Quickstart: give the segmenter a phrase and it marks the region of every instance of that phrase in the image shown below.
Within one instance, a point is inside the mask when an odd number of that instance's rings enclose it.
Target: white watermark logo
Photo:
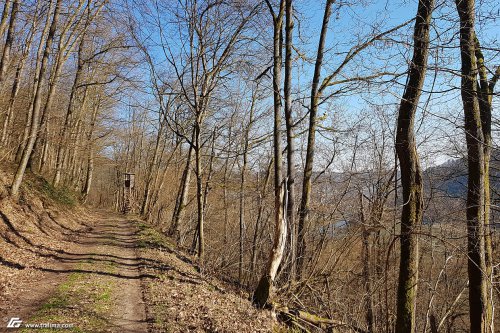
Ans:
[[[7,324],[7,328],[20,328],[21,326],[26,328],[39,329],[70,329],[76,326],[72,323],[27,323],[23,324],[23,322],[20,318],[16,317],[12,317]]]
[[[13,317],[8,321],[7,328],[19,328],[21,325],[22,324],[22,320],[19,319],[21,318]]]

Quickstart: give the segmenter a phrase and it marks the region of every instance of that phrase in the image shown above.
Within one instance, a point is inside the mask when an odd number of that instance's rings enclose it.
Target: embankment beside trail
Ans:
[[[144,222],[136,221],[140,231],[139,234],[138,255],[147,265],[142,266],[141,273],[146,276],[156,276],[156,279],[145,279],[143,290],[147,309],[148,319],[153,333],[169,332],[225,332],[246,333],[261,332],[281,332],[287,330],[274,319],[271,311],[256,309],[248,299],[242,298],[241,294],[235,291],[233,286],[226,283],[201,272],[196,263],[197,259],[176,249],[172,241],[150,225]]]
[[[78,205],[76,197],[69,191],[65,189],[55,189],[46,181],[42,178],[32,174],[28,174],[18,199],[10,198],[8,190],[13,174],[12,168],[8,165],[0,165],[0,312],[4,313],[2,307],[10,307],[9,300],[20,298],[22,293],[28,292],[24,286],[25,282],[39,279],[43,273],[55,269],[60,265],[58,255],[68,251],[79,234],[91,228],[93,220],[87,210]]]
[[[42,178],[29,174],[18,199],[8,196],[8,185],[13,173],[0,169],[0,314],[0,332],[12,318],[22,318],[22,332],[33,332],[27,325],[42,323],[75,325],[68,332],[117,332],[124,333],[147,332],[278,332],[283,330],[270,311],[257,309],[229,285],[200,272],[194,257],[179,251],[170,239],[147,223],[133,217],[81,207],[70,191],[54,188]]]

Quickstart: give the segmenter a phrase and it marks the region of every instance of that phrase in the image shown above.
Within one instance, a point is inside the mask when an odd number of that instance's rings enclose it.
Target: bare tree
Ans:
[[[39,39],[39,44],[37,52],[35,61],[36,61],[34,77],[33,84],[33,91],[36,91],[40,76],[41,65],[43,57],[44,49],[44,43],[46,43],[48,35],[50,31],[51,24],[50,24],[52,17],[50,13],[54,10],[55,1],[50,1],[43,30]],[[30,131],[32,126],[33,118],[33,98],[30,101],[29,109],[26,113],[25,120],[25,125],[21,140],[20,140],[16,154],[15,161],[20,163],[27,144],[30,137]]]
[[[0,61],[0,84],[3,81],[6,73],[7,66],[9,62],[10,55],[13,42],[14,38],[14,32],[16,20],[18,14],[19,8],[19,0],[14,0],[12,6],[7,34],[6,39],[1,56]],[[7,7],[7,4],[4,6]]]
[[[287,152],[287,208],[287,220],[289,228],[289,236],[290,242],[289,246],[291,254],[290,259],[291,264],[290,269],[290,277],[292,281],[295,280],[296,270],[296,253],[297,249],[296,242],[296,226],[295,217],[296,213],[295,196],[295,180],[296,176],[295,167],[294,123],[292,113],[292,98],[291,94],[292,78],[292,66],[293,30],[294,26],[293,15],[293,7],[292,0],[286,0],[285,7],[285,12],[286,16],[285,23],[285,62],[284,95],[284,106],[286,130]]]
[[[488,71],[477,35],[475,38],[475,56],[477,60],[478,72],[479,77],[477,86],[478,100],[481,117],[481,124],[484,141],[484,203],[485,253],[485,261],[487,277],[491,285],[489,289],[493,291],[493,261],[491,217],[491,198],[490,169],[491,155],[493,142],[492,137],[492,100],[495,86],[500,74],[500,66],[497,67],[492,77],[488,79]],[[491,291],[488,295],[488,302],[486,306],[487,315],[486,322],[488,323],[490,331],[494,333],[494,300]]]
[[[2,15],[0,21],[0,36],[3,36],[5,31],[5,29],[8,23],[9,13],[10,9],[12,5],[12,0],[5,0],[5,2],[3,8]]]
[[[485,200],[485,168],[484,137],[481,120],[481,115],[477,87],[477,75],[478,65],[476,57],[475,22],[475,0],[457,0],[456,5],[460,20],[461,82],[461,93],[464,111],[465,131],[467,147],[468,175],[466,213],[467,220],[469,296],[470,331],[476,333],[488,332],[487,315],[487,294],[486,289],[487,285],[486,266],[485,231],[484,218],[485,210],[484,206]]]
[[[24,68],[29,55],[32,43],[36,32],[36,28],[39,22],[39,3],[37,2],[33,15],[31,26],[23,45],[20,58],[17,64],[13,83],[7,108],[5,117],[2,128],[2,134],[0,142],[5,145],[6,145],[9,134],[8,131],[11,128],[13,119],[14,103],[16,99],[20,89],[20,83]]]
[[[259,307],[264,307],[272,296],[276,275],[283,257],[285,247],[287,230],[283,204],[284,188],[282,181],[282,161],[281,138],[280,132],[281,126],[281,77],[282,55],[281,51],[282,47],[282,30],[285,4],[285,0],[280,0],[279,11],[276,13],[270,1],[266,1],[273,19],[273,89],[274,111],[274,128],[273,132],[274,160],[274,241],[267,266],[253,294],[253,303]]]
[[[31,113],[31,124],[27,144],[22,155],[22,157],[11,186],[11,194],[14,196],[18,196],[19,188],[23,179],[27,164],[33,149],[38,133],[42,93],[41,89],[45,80],[45,72],[47,67],[50,50],[51,49],[55,34],[61,7],[61,0],[56,0],[54,12],[51,21],[46,20],[48,25],[50,21],[50,26],[46,42],[43,48],[43,55],[40,64],[39,76],[35,76],[35,90],[33,96],[33,109],[28,112]]]
[[[297,272],[300,279],[304,264],[304,260],[306,245],[304,235],[305,231],[305,227],[308,223],[312,188],[312,179],[315,148],[317,117],[317,112],[321,94],[320,85],[320,79],[323,61],[326,36],[328,29],[328,25],[332,11],[331,7],[335,0],[327,0],[325,7],[323,19],[317,51],[314,73],[312,82],[310,98],[309,121],[307,145],[306,157],[302,188],[302,196],[299,211],[299,216],[297,246]]]
[[[418,7],[415,21],[413,55],[410,64],[407,83],[403,95],[399,111],[396,140],[396,149],[400,165],[403,196],[403,208],[401,218],[401,232],[400,239],[401,247],[398,290],[397,307],[396,332],[415,332],[415,314],[419,259],[418,244],[418,230],[422,222],[423,206],[423,181],[414,132],[414,120],[425,78],[429,44],[429,36],[431,24],[431,17],[434,6],[434,0],[420,0]]]
[[[53,99],[55,92],[56,84],[63,66],[74,48],[78,45],[78,52],[77,67],[70,95],[70,99],[64,117],[64,124],[61,129],[57,146],[56,165],[53,181],[53,186],[58,186],[61,180],[63,164],[67,156],[66,144],[68,140],[68,133],[76,110],[75,101],[84,68],[84,61],[82,53],[85,46],[85,39],[86,33],[91,22],[96,19],[107,0],[97,3],[93,9],[91,6],[93,2],[89,1],[86,7],[83,7],[84,1],[80,1],[74,13],[67,21],[63,29],[58,46],[58,53],[53,71],[51,77],[49,92],[44,109],[41,125],[47,133],[46,127],[48,115]],[[47,140],[45,141],[40,158],[40,171],[45,163],[47,148]],[[75,29],[69,30],[75,23],[78,28],[81,24],[81,29]],[[80,10],[82,10],[81,15],[76,15]],[[88,96],[84,93],[84,97]]]
[[[179,233],[178,230],[179,225],[182,221],[184,212],[188,201],[188,197],[191,177],[192,169],[193,145],[189,145],[187,156],[176,198],[176,201],[172,217],[172,221],[168,233],[177,237]]]

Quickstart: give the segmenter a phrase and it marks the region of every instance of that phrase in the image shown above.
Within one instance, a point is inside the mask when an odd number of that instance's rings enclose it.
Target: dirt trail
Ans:
[[[54,322],[46,319],[56,316],[56,322],[74,323],[76,328],[80,328],[84,331],[121,332],[119,333],[148,332],[149,328],[146,318],[146,309],[143,299],[142,283],[144,279],[155,278],[151,275],[141,275],[141,268],[144,264],[137,254],[138,238],[138,228],[134,222],[118,215],[96,214],[98,220],[91,229],[72,235],[74,245],[71,249],[50,255],[57,263],[49,268],[35,269],[29,281],[20,281],[11,299],[4,304],[0,304],[0,308],[3,312],[2,321],[7,322],[10,317],[20,317],[25,323]],[[86,323],[93,317],[101,317],[93,325]],[[56,307],[58,301],[57,297],[61,298],[63,304]],[[5,330],[3,323],[0,332]],[[62,289],[67,294],[60,294]]]
[[[148,326],[146,320],[146,311],[144,303],[141,282],[140,266],[143,264],[137,255],[137,236],[138,232],[137,227],[133,225],[131,221],[121,218],[116,217],[103,225],[98,225],[92,232],[89,237],[84,238],[84,243],[88,243],[88,248],[93,249],[95,253],[94,258],[103,258],[105,262],[109,257],[114,258],[112,262],[116,264],[116,274],[118,275],[113,277],[116,286],[115,290],[114,305],[111,322],[119,332],[127,333],[138,332],[148,332]]]
[[[11,291],[0,297],[0,311],[2,318],[0,332],[18,331],[5,328],[9,318],[20,317],[24,325],[41,323],[58,324],[74,324],[74,329],[65,332],[117,333],[212,332],[271,332],[277,323],[271,312],[255,309],[249,300],[232,286],[200,272],[195,258],[178,250],[168,237],[143,221],[131,219],[113,213],[91,212],[86,218],[78,217],[79,229],[67,229],[63,235],[41,245],[40,234],[31,234],[30,238],[37,241],[23,240],[28,231],[10,233],[12,248],[17,248],[20,255],[1,262],[2,266],[13,266],[18,278],[11,285]],[[33,256],[39,259],[31,264],[26,260],[21,260],[20,256]],[[22,326],[20,332],[40,332],[40,329],[32,329]],[[55,332],[63,330],[44,330],[44,332]]]

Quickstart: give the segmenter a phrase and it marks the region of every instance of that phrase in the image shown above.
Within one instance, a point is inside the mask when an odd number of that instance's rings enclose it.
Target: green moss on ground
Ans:
[[[29,174],[26,178],[24,186],[26,189],[38,191],[43,196],[56,203],[70,208],[75,206],[78,202],[78,195],[73,191],[63,186],[59,187],[55,187],[42,177],[33,174]]]
[[[164,235],[155,229],[143,222],[138,222],[137,225],[139,229],[138,245],[143,248],[168,248],[173,249],[175,246],[168,237]]]
[[[44,303],[36,313],[25,323],[49,323],[53,324],[57,323],[74,324],[74,327],[65,329],[37,329],[23,328],[21,332],[66,332],[108,332],[112,324],[105,318],[109,318],[109,313],[112,303],[112,292],[114,287],[109,279],[87,274],[77,273],[72,273],[63,284],[59,285],[54,295]],[[114,267],[110,267],[112,271]]]
[[[72,191],[65,187],[54,187],[45,180],[42,185],[42,192],[50,198],[56,202],[65,206],[72,207],[76,206],[77,200],[75,195]]]

